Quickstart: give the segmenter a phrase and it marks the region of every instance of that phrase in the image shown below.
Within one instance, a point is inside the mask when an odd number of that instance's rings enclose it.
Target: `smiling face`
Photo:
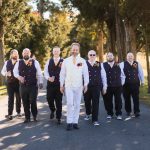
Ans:
[[[58,47],[54,47],[53,50],[53,56],[55,57],[59,57],[60,55],[60,48]]]
[[[80,47],[78,43],[74,44],[73,44],[71,48],[71,55],[75,57],[79,54],[80,51]]]
[[[16,50],[12,50],[10,56],[11,59],[16,60],[19,58],[18,51]]]
[[[94,50],[90,50],[88,53],[88,58],[90,62],[94,62],[96,59],[96,52]]]
[[[25,48],[22,53],[23,59],[25,60],[29,60],[29,59],[31,55],[31,53],[29,49],[27,48]]]
[[[113,62],[114,61],[114,57],[113,53],[109,52],[106,57],[108,62]]]
[[[134,57],[133,53],[128,53],[127,56],[127,61],[132,62],[134,61]]]

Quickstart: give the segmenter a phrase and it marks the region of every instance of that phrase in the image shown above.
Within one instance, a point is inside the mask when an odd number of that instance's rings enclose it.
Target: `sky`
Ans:
[[[32,6],[33,10],[33,11],[37,10],[36,3],[32,2],[35,0],[31,0],[31,2],[27,3]],[[44,18],[47,19],[49,18],[49,12],[45,12],[44,14]],[[52,2],[60,4],[60,1],[58,0],[51,0]]]

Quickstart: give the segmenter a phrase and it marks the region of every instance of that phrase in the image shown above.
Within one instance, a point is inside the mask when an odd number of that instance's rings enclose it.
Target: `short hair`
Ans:
[[[61,49],[60,48],[59,46],[54,46],[53,49],[57,48]]]
[[[10,56],[11,55],[15,52],[19,53],[18,52],[18,50],[14,49],[13,48],[10,52]]]
[[[31,52],[29,48],[25,48],[24,47],[23,52],[26,50],[30,51]]]
[[[79,47],[80,50],[80,44],[78,43],[72,43],[71,46],[71,48],[75,45]]]
[[[90,52],[94,52],[96,55],[96,51],[94,50],[89,50],[88,52],[88,56]]]
[[[113,55],[114,56],[113,52],[107,52],[106,56],[107,55],[109,54],[109,53]]]

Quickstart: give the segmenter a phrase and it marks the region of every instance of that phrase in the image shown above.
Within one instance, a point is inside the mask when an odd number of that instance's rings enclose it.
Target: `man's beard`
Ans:
[[[112,60],[108,60],[109,63],[110,61],[110,63],[114,61],[113,58]]]
[[[25,60],[29,60],[30,57],[27,55],[28,56],[24,56],[23,59]]]
[[[72,52],[71,54],[74,56],[78,56],[78,53]]]
[[[17,60],[17,57],[12,57],[13,60]]]

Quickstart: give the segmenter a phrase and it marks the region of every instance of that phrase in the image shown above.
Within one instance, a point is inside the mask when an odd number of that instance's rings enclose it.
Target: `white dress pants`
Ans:
[[[65,89],[67,104],[67,123],[72,123],[77,124],[79,119],[80,107],[81,100],[83,87],[66,87]]]

